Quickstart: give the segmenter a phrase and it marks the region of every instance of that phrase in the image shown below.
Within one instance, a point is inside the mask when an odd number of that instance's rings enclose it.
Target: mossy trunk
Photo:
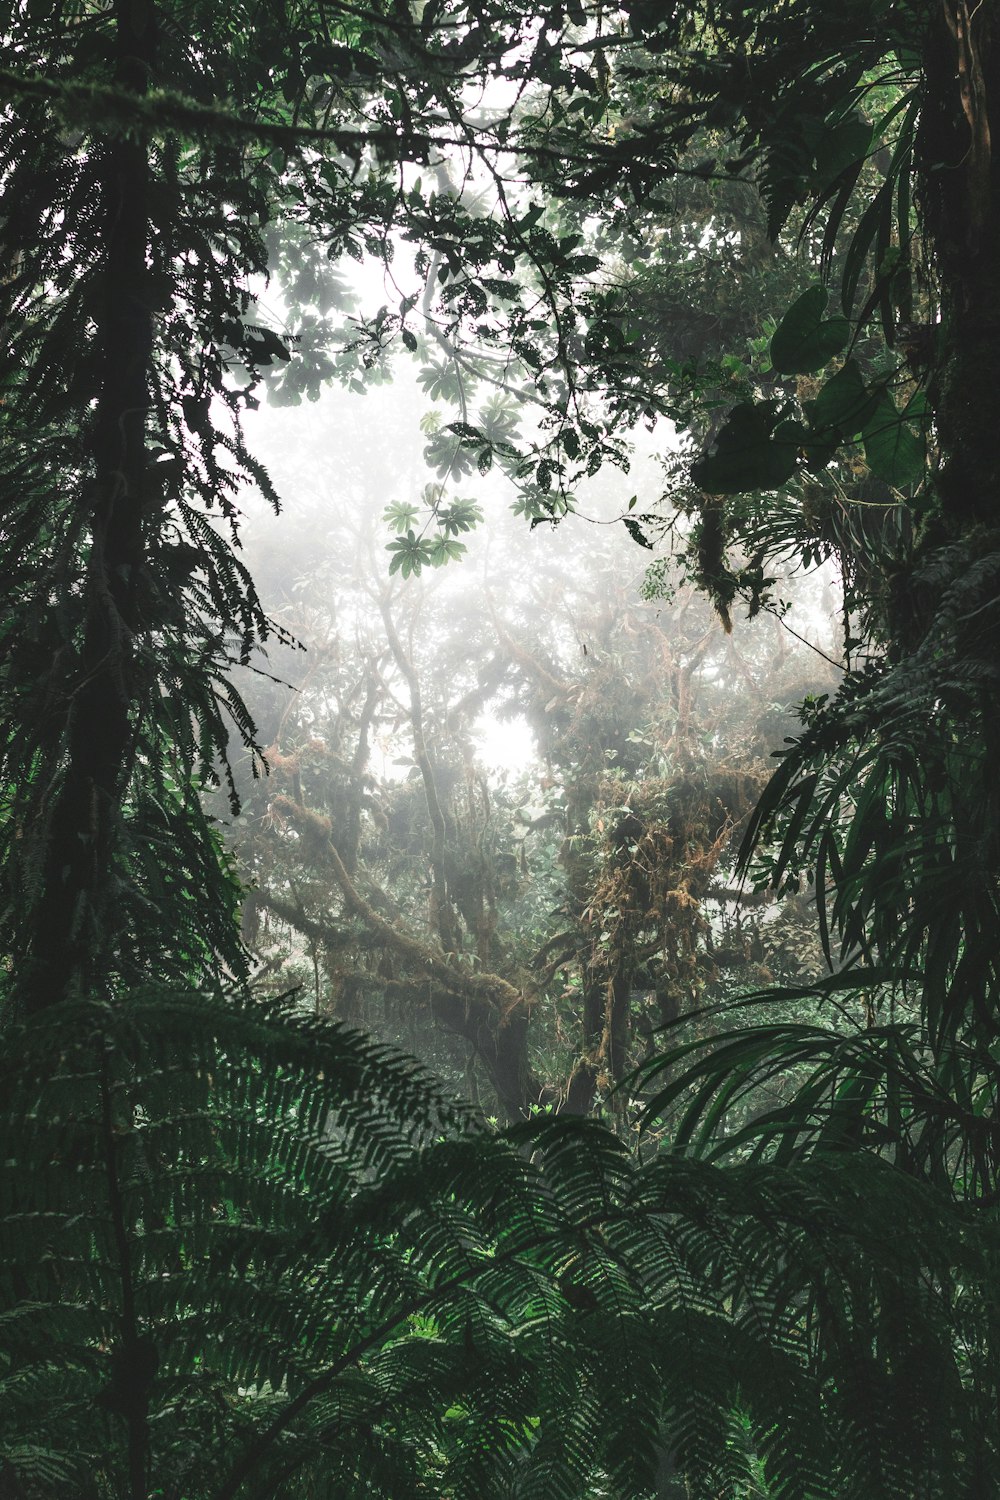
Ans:
[[[941,312],[940,355],[930,390],[942,460],[938,483],[945,528],[954,538],[978,527],[1000,526],[1000,3],[990,0],[969,7],[964,0],[939,0],[928,33],[924,60],[926,89],[916,147],[919,205],[938,275]]]
[[[104,247],[96,349],[101,381],[89,446],[92,469],[89,554],[80,602],[81,621],[77,685],[66,703],[65,764],[50,823],[38,898],[31,917],[27,961],[18,999],[23,1010],[35,1010],[86,988],[101,987],[112,965],[116,941],[116,887],[122,804],[136,745],[138,698],[136,636],[142,626],[138,598],[145,555],[143,506],[146,469],[146,428],[153,335],[147,256],[149,162],[143,140],[119,135],[92,145],[102,157]],[[140,94],[147,90],[155,53],[155,16],[151,0],[116,0],[116,83],[121,90]]]

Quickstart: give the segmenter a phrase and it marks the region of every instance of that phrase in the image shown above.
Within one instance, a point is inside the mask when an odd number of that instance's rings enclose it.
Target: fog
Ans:
[[[654,1030],[724,988],[809,964],[810,938],[789,939],[768,903],[732,888],[732,850],[774,750],[796,726],[790,705],[837,682],[836,578],[829,568],[775,585],[776,609],[748,622],[736,611],[731,634],[670,552],[683,547],[685,522],[675,524],[664,463],[676,444],[669,428],[638,432],[628,473],[609,466],[575,494],[577,513],[533,525],[513,511],[519,492],[502,472],[443,474],[431,402],[405,356],[362,394],[329,384],[315,403],[267,405],[247,417],[247,435],[283,500],[280,516],[248,497],[242,530],[245,559],[276,630],[267,657],[240,677],[270,771],[257,781],[242,762],[243,813],[225,832],[249,888],[243,933],[257,960],[257,987],[274,993],[298,986],[304,1001],[411,1049],[490,1112],[510,1116],[548,1107],[592,1107],[642,1054]],[[384,514],[390,506],[424,507],[473,501],[483,519],[457,536],[463,555],[405,578],[390,569],[394,533]],[[654,550],[636,545],[619,518],[640,514]]]

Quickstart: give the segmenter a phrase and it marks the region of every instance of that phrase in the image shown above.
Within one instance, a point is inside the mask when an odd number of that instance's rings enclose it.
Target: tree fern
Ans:
[[[127,1001],[54,1007],[11,1033],[0,1076],[5,1147],[0,1186],[3,1383],[0,1435],[7,1479],[28,1495],[232,1500],[275,1495],[517,1497],[655,1496],[670,1471],[684,1477],[692,1496],[744,1495],[749,1451],[773,1496],[961,1494],[974,1449],[991,1441],[983,1404],[996,1379],[987,1355],[995,1316],[990,1235],[892,1169],[864,1159],[794,1171],[712,1168],[665,1155],[639,1167],[600,1125],[548,1121],[496,1137],[445,1101],[412,1064],[283,1001],[262,1010],[238,1001],[156,990]],[[889,1212],[902,1239],[888,1248],[879,1228]]]

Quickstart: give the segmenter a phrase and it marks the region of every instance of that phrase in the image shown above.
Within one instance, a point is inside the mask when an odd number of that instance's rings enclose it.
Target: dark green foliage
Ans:
[[[9,1035],[0,1080],[5,1148],[0,1190],[4,1346],[0,1446],[7,1482],[44,1498],[151,1493],[218,1500],[299,1492],[317,1496],[585,1497],[601,1482],[629,1500],[656,1495],[666,1459],[696,1497],[740,1496],[747,1436],[772,1496],[943,1497],[976,1493],[971,1477],[983,1431],[980,1407],[995,1376],[982,1351],[993,1321],[992,1235],[891,1169],[865,1157],[797,1171],[715,1169],[663,1156],[637,1168],[607,1131],[581,1122],[548,1122],[492,1137],[443,1102],[414,1067],[340,1027],[302,1016],[287,1002],[265,1007],[154,990],[121,1004],[56,1007]],[[952,1341],[956,1315],[969,1332],[960,1357]]]
[[[778,488],[791,478],[797,466],[798,453],[807,435],[800,424],[783,419],[782,411],[777,402],[757,403],[746,402],[734,407],[718,437],[715,452],[698,460],[692,467],[691,478],[697,486],[712,495]]]
[[[996,779],[989,747],[996,745],[996,556],[957,546],[939,551],[911,585],[930,617],[920,646],[895,662],[890,657],[846,677],[835,699],[805,708],[803,733],[788,744],[750,822],[742,859],[762,883],[813,879],[831,977],[807,992],[769,991],[745,1001],[743,1009],[813,996],[848,1010],[827,1026],[772,1022],[684,1044],[670,1065],[686,1064],[651,1107],[682,1113],[678,1145],[692,1139],[710,1151],[746,1149],[786,1162],[812,1150],[877,1149],[905,1168],[962,1197],[993,1203],[999,1177],[991,1120],[998,1092],[995,1019],[1000,998]],[[806,1070],[797,1089],[777,1107],[764,1103],[771,1081],[793,1067]],[[753,1119],[735,1138],[724,1133],[725,1111],[754,1100]]]
[[[863,436],[865,459],[872,473],[894,487],[908,487],[918,484],[924,474],[926,459],[926,450],[923,437],[902,421],[890,393],[882,391],[874,410],[864,427]]]
[[[109,8],[41,3],[10,17],[0,162],[3,187],[2,646],[3,945],[15,1013],[0,1070],[5,1487],[31,1498],[322,1496],[652,1496],[678,1474],[690,1496],[891,1497],[983,1496],[996,1488],[995,1018],[997,1011],[996,334],[1000,313],[989,111],[1000,92],[996,8],[910,5],[626,6],[615,31],[589,39],[583,7],[458,6],[210,9],[113,0]],[[886,658],[852,674],[789,750],[750,831],[778,836],[767,877],[815,879],[829,958],[872,992],[860,1037],[791,1024],[724,1041],[660,1102],[687,1104],[679,1144],[724,1133],[726,1109],[789,1060],[812,1071],[794,1099],[731,1143],[765,1158],[722,1171],[667,1152],[641,1167],[597,1126],[549,1122],[498,1140],[446,1109],[423,1080],[348,1032],[182,987],[243,972],[230,881],[198,792],[227,773],[230,721],[253,755],[253,725],[226,677],[268,634],[252,583],[233,550],[240,486],[270,487],[244,446],[239,417],[262,371],[280,369],[279,400],[312,394],[331,369],[376,370],[391,339],[421,351],[408,319],[421,302],[426,336],[445,349],[426,383],[464,407],[455,445],[518,471],[532,523],[563,514],[572,481],[626,455],[617,428],[648,412],[688,413],[708,384],[675,359],[669,391],[655,390],[626,292],[591,282],[601,263],[561,213],[509,197],[507,163],[517,147],[554,198],[605,199],[613,224],[654,202],[673,174],[708,181],[717,159],[691,159],[705,133],[725,134],[723,174],[755,170],[773,240],[796,213],[859,336],[877,316],[889,346],[920,292],[934,336],[925,394],[884,348],[801,391],[735,372],[740,399],[693,478],[719,495],[783,488],[859,437],[876,480],[912,493],[867,501],[899,522],[898,553],[816,536],[839,555]],[[310,237],[305,269],[344,253],[390,260],[393,224],[415,243],[416,292],[358,324],[341,366],[321,351],[334,295],[302,272],[289,295],[320,346],[299,366],[283,336],[255,325],[248,284]],[[728,525],[748,516],[748,589],[759,604],[770,559],[798,535],[779,505],[768,518],[710,501],[698,536],[703,578],[729,610]],[[814,287],[796,301],[769,341],[774,375],[813,375],[848,349],[847,329]],[[466,385],[499,366],[542,402],[544,437],[526,457],[512,453],[512,426],[465,422]],[[500,207],[486,215],[450,190],[410,185],[454,134],[484,162]],[[498,74],[545,96],[504,119],[473,123],[462,98]],[[444,537],[423,554],[415,529],[396,548],[402,574],[457,550],[455,504],[431,508]],[[639,107],[628,131],[608,129],[611,49]],[[848,222],[868,156],[885,156],[872,199]],[[925,287],[911,265],[914,197],[926,228]],[[932,429],[941,463],[926,485],[920,430]],[[599,423],[582,397],[608,398]],[[470,336],[499,359],[468,355]]]
[[[829,295],[823,286],[815,286],[808,289],[793,303],[780,322],[771,340],[770,351],[772,366],[782,375],[808,374],[822,369],[847,346],[850,334],[850,325],[845,317],[823,318]]]
[[[226,675],[268,632],[251,580],[234,549],[238,494],[251,481],[275,498],[244,444],[239,420],[245,394],[226,382],[222,346],[250,304],[244,278],[264,271],[260,181],[225,141],[192,148],[173,137],[137,143],[103,117],[88,138],[67,130],[44,98],[26,97],[5,119],[2,138],[4,278],[0,487],[6,559],[0,601],[4,665],[0,684],[4,951],[18,956],[15,1004],[32,1008],[82,985],[243,969],[233,916],[233,889],[198,791],[226,776],[230,734],[253,742],[249,718]],[[27,68],[58,58],[50,73],[114,80],[123,100],[142,95],[150,68],[183,69],[193,91],[198,67],[217,62],[228,39],[203,33],[196,63],[181,32],[125,3],[78,19],[58,6],[15,22],[6,57]]]
[[[706,129],[727,125],[743,153],[727,170],[754,170],[768,205],[771,237],[799,228],[799,249],[823,282],[802,292],[778,321],[764,359],[757,344],[720,421],[712,392],[706,453],[691,466],[691,480],[706,493],[680,499],[692,515],[698,574],[728,623],[737,592],[759,608],[789,556],[810,566],[834,556],[845,584],[845,675],[839,693],[805,705],[803,733],[787,746],[747,831],[743,867],[759,889],[814,891],[831,977],[806,992],[771,989],[740,1004],[715,1042],[702,1031],[652,1067],[653,1109],[669,1118],[678,1146],[786,1163],[818,1153],[873,1149],[956,1196],[991,1205],[996,1194],[995,1109],[1000,864],[995,776],[997,725],[996,341],[987,354],[984,322],[995,329],[1000,289],[994,245],[1000,206],[986,138],[999,127],[1000,29],[994,5],[971,10],[949,0],[937,8],[902,4],[784,7],[677,7],[668,18],[630,8],[657,76],[686,86],[663,100],[661,116],[632,137],[636,154],[655,139],[681,153]],[[843,317],[826,317],[828,285],[838,289]],[[775,499],[716,500],[783,486]],[[795,1014],[798,1003],[823,1007],[819,1020]]]

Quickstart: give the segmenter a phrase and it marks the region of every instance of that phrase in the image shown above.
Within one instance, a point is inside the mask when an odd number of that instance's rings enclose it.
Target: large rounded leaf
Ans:
[[[715,452],[697,459],[691,470],[692,481],[709,494],[727,494],[778,488],[790,478],[796,467],[800,442],[803,431],[798,424],[779,423],[773,405],[745,402],[736,406],[718,435]]]
[[[817,372],[846,347],[851,335],[847,318],[839,316],[826,320],[822,319],[828,300],[828,293],[824,287],[818,285],[810,288],[794,302],[779,324],[771,340],[770,357],[775,370],[784,375],[806,374]]]
[[[851,359],[824,384],[813,401],[803,403],[814,433],[836,435],[842,440],[853,438],[864,428],[874,415],[879,403],[879,391],[872,392],[866,386],[856,361]]]
[[[850,167],[859,168],[871,149],[873,134],[873,125],[856,112],[834,125],[825,129],[815,151],[815,175],[817,184],[821,187],[831,182]]]
[[[883,392],[872,416],[864,429],[863,440],[866,461],[874,474],[896,488],[904,488],[919,482],[924,472],[926,453],[924,438],[906,423],[887,392]]]

